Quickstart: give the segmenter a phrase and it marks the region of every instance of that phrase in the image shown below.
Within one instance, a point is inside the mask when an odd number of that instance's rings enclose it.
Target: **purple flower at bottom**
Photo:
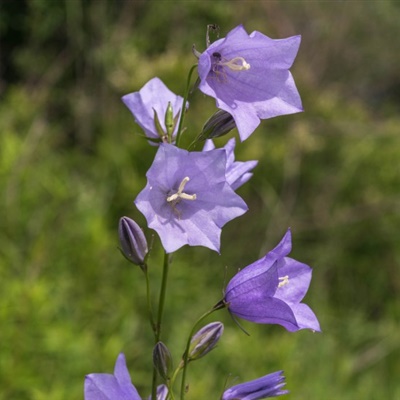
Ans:
[[[248,161],[244,162],[235,161],[234,149],[235,149],[236,142],[234,138],[231,138],[224,147],[226,151],[227,156],[226,171],[226,180],[235,191],[237,189],[249,180],[254,174],[250,171],[255,168],[258,163],[257,160]],[[208,151],[216,148],[212,140],[207,140],[204,146],[203,151]]]
[[[230,388],[223,393],[222,400],[258,400],[278,396],[289,393],[287,390],[280,390],[285,384],[285,377],[282,375],[283,371],[278,371],[252,381],[236,385]]]
[[[169,102],[172,105],[173,117],[176,120],[181,110],[183,103],[183,98],[170,91],[167,87],[159,78],[155,77],[146,83],[138,92],[134,92],[123,96],[122,100],[134,116],[136,122],[144,131],[147,137],[154,139],[161,139],[155,123],[155,112],[159,120],[161,128],[166,135],[167,129],[165,125],[165,116]],[[176,135],[177,128],[175,125],[172,137]]]
[[[90,374],[85,377],[84,392],[84,400],[142,400],[136,389],[131,382],[131,378],[127,369],[125,357],[123,353],[120,353],[117,359],[114,370],[114,374],[98,373],[94,373]]]
[[[222,149],[212,150],[205,152],[189,152],[168,144],[161,144],[158,150],[153,163],[147,173],[147,185],[139,194],[135,200],[135,204],[145,217],[149,227],[157,231],[166,252],[170,254],[186,244],[193,246],[200,245],[219,252],[221,228],[229,221],[241,215],[247,211],[247,206],[240,196],[238,196],[226,181],[226,152]]]
[[[311,279],[312,271],[310,267],[291,258],[287,257],[291,250],[291,233],[289,229],[279,244],[261,259],[243,269],[232,278],[227,287],[224,300],[230,312],[234,315],[249,321],[266,324],[279,324],[283,326],[289,331],[295,331],[308,328],[316,331],[320,331],[319,323],[313,311],[305,304],[300,302],[307,292]]]
[[[120,353],[116,361],[114,370],[114,374],[100,373],[94,373],[90,374],[85,377],[84,392],[84,400],[141,400],[141,398],[133,385],[127,368],[124,354]],[[157,387],[157,400],[166,400],[168,389],[164,384]],[[151,400],[151,395],[148,399]]]
[[[200,56],[198,64],[198,69],[200,80],[199,89],[204,93],[216,99],[217,107],[231,114],[234,119],[242,141],[248,138],[260,124],[260,120],[282,115],[295,113],[303,111],[300,97],[289,69],[292,65],[297,54],[301,39],[299,35],[284,39],[274,40],[255,30],[249,36],[243,27],[239,25],[228,33],[226,37],[218,40],[211,44]]]

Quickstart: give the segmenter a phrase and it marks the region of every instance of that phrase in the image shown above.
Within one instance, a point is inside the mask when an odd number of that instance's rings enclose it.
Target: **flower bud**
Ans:
[[[237,126],[231,114],[223,110],[218,110],[208,119],[203,127],[202,131],[199,136],[199,140],[204,140],[213,138],[220,137],[228,133]]]
[[[128,260],[137,265],[143,265],[145,257],[148,252],[148,248],[147,243],[145,236],[143,232],[136,222],[131,219],[127,217],[122,217],[119,222],[119,226],[118,230],[122,253]]]
[[[209,352],[215,347],[221,336],[224,328],[222,322],[214,322],[207,325],[202,328],[192,337],[189,349],[188,356],[188,361],[192,361],[201,358]]]
[[[153,364],[155,368],[163,380],[167,382],[170,376],[173,371],[172,357],[170,352],[164,343],[158,342],[155,346],[153,350]]]
[[[165,125],[168,138],[172,138],[172,134],[175,126],[174,122],[173,109],[170,101],[168,104],[165,115]]]

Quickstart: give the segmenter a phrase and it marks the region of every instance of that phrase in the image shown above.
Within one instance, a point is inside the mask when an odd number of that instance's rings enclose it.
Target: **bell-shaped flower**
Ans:
[[[147,173],[147,184],[135,200],[135,204],[145,217],[149,227],[153,229],[159,234],[163,247],[167,253],[173,252],[186,244],[193,246],[200,245],[219,252],[221,228],[229,221],[241,215],[247,211],[247,206],[241,197],[236,194],[226,180],[226,153],[224,149],[219,149],[203,152],[189,152],[168,144],[161,144],[157,152],[153,163]]]
[[[319,323],[313,311],[305,304],[301,302],[307,291],[311,280],[312,271],[309,266],[286,256],[291,252],[291,233],[289,229],[279,244],[262,258],[238,272],[227,285],[224,301],[230,312],[237,317],[257,323],[270,324],[279,324],[283,326],[289,331],[295,331],[308,328],[314,331],[320,331]]]
[[[222,400],[256,400],[274,397],[289,393],[287,390],[280,390],[285,384],[285,377],[282,375],[283,371],[278,371],[252,381],[236,385],[230,388],[223,393]]]
[[[114,370],[114,374],[100,373],[94,373],[90,374],[85,377],[84,392],[84,400],[142,400],[136,389],[131,382],[131,379],[126,364],[125,356],[122,352],[117,359]]]
[[[239,25],[227,34],[227,36],[214,42],[199,56],[198,69],[200,80],[199,89],[205,94],[215,98],[217,107],[230,113],[234,119],[242,141],[248,138],[258,126],[261,120],[281,115],[296,113],[303,110],[300,97],[289,69],[292,65],[297,54],[301,39],[299,35],[284,39],[274,40],[255,30],[249,36],[243,27]]]
[[[100,373],[93,373],[86,376],[84,386],[84,400],[140,400],[142,399],[133,385],[126,364],[126,360],[124,354],[120,353],[116,361],[114,370],[114,374]],[[159,385],[157,388],[157,400],[166,400],[169,391],[165,385]],[[148,399],[151,400],[151,395]]]
[[[177,121],[181,111],[183,103],[183,98],[170,91],[164,83],[159,78],[155,77],[146,83],[140,91],[127,94],[121,98],[124,103],[135,117],[135,121],[144,131],[146,136],[156,142],[162,141],[169,136],[169,130],[171,130],[171,140],[176,135],[177,129]],[[169,110],[173,110],[170,119],[171,126],[166,126],[166,116],[168,117]]]
[[[232,189],[236,190],[250,179],[254,175],[250,171],[254,169],[259,161],[255,160],[243,162],[235,161],[235,156],[234,151],[236,143],[234,138],[231,138],[224,147],[227,155],[226,174],[226,178],[227,182],[231,185]],[[203,148],[203,151],[208,151],[216,148],[212,140],[207,140]]]

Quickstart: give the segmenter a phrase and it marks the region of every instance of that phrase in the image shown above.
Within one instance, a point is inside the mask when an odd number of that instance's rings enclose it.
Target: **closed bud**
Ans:
[[[148,252],[148,248],[147,243],[145,236],[143,232],[136,222],[131,219],[127,217],[122,217],[119,222],[119,226],[118,230],[122,253],[128,260],[137,265],[143,265],[145,257]]]
[[[189,349],[188,357],[188,361],[192,361],[198,359],[202,357],[212,350],[216,345],[220,338],[223,332],[224,327],[221,322],[214,322],[207,325],[202,328],[192,337]]]
[[[161,377],[164,381],[168,381],[173,370],[172,356],[165,344],[159,341],[155,346],[153,350],[153,364],[155,368]]]
[[[166,109],[165,118],[165,125],[168,137],[168,138],[172,138],[172,134],[175,126],[174,121],[173,109],[171,103],[172,102],[168,102],[167,111]]]
[[[215,138],[220,137],[228,133],[237,126],[231,114],[223,110],[218,110],[208,119],[203,127],[202,131],[199,136],[198,140],[202,140],[211,139]]]

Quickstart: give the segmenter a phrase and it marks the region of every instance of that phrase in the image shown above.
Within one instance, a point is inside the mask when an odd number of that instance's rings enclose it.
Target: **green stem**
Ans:
[[[152,328],[155,337],[156,333],[156,328],[154,320],[152,306],[151,299],[151,295],[149,278],[147,264],[144,264],[142,268],[143,271],[145,275],[146,285],[146,289],[147,303],[149,318],[150,324]]]
[[[217,303],[213,308],[205,313],[197,320],[193,326],[187,341],[186,348],[183,357],[182,363],[183,367],[182,368],[183,370],[182,375],[180,400],[184,400],[186,392],[186,376],[188,361],[190,344],[193,336],[195,333],[196,328],[198,324],[215,311],[225,307],[225,303],[222,301]]]
[[[164,251],[164,257],[162,277],[161,287],[160,291],[158,307],[157,321],[155,325],[154,333],[155,339],[155,344],[160,341],[162,320],[164,308],[166,291],[168,277],[169,263],[169,255]],[[152,389],[152,399],[156,400],[157,390],[157,372],[154,366],[153,368]]]
[[[176,139],[176,146],[179,147],[180,140],[181,136],[186,109],[187,100],[189,95],[190,85],[191,80],[194,69],[197,67],[197,64],[192,66],[189,72],[185,91],[183,100],[183,104],[181,110],[180,118],[178,128]]]

